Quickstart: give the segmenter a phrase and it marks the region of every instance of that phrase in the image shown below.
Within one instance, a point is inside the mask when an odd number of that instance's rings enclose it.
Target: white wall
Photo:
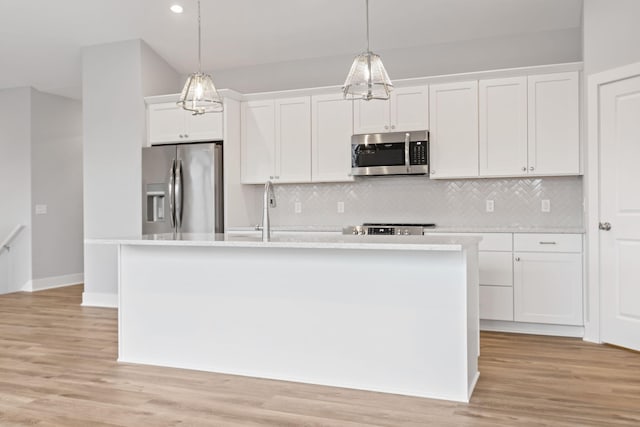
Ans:
[[[141,150],[145,137],[145,109],[143,97],[158,94],[179,92],[179,75],[139,39],[84,48],[82,56],[83,82],[83,139],[85,239],[133,236],[141,234]],[[84,305],[115,305],[117,293],[117,277],[116,246],[85,244],[85,288],[83,299]]]
[[[552,31],[498,38],[483,39],[442,44],[423,45],[411,48],[376,52],[381,54],[386,68],[392,80],[399,79],[488,70],[581,61],[582,57],[582,36],[580,28],[567,30]],[[343,84],[354,57],[358,52],[348,55],[260,65],[235,69],[213,70],[212,75],[218,88],[230,88],[245,93],[282,90]]]
[[[640,0],[584,0],[583,30],[585,70],[587,74],[595,73],[620,66],[640,61]]]
[[[31,218],[30,214],[31,174],[30,156],[31,144],[30,112],[31,106],[30,88],[0,89],[0,241],[5,239],[17,224],[21,224],[27,226],[14,242],[10,252],[4,251],[0,252],[0,292],[12,292],[20,289],[31,279]]]
[[[82,173],[82,116],[81,103],[75,100],[32,90],[31,95],[31,198],[33,265],[32,277],[34,282],[46,286],[82,282],[83,262]],[[47,204],[47,215],[35,215],[35,204]]]

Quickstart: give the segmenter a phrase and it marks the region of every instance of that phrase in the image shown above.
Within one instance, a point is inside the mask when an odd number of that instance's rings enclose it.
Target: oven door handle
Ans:
[[[410,137],[411,133],[407,132],[405,134],[405,161],[406,169],[408,173],[411,172],[410,155]]]

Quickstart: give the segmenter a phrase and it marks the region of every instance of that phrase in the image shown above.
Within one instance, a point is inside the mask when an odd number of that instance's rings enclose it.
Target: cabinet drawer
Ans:
[[[573,252],[578,253],[582,252],[582,234],[552,234],[526,233],[516,233],[514,236],[514,251],[519,252]]]
[[[482,240],[479,245],[479,251],[512,251],[512,233],[482,233],[477,235],[482,236]]]
[[[485,286],[481,285],[479,293],[479,319],[492,320],[514,321],[513,308],[513,289],[509,287],[491,286]]]

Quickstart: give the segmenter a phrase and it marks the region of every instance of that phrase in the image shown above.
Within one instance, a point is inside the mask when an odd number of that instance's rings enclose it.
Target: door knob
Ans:
[[[602,230],[607,231],[611,230],[611,224],[608,222],[600,222],[599,225],[599,229]]]

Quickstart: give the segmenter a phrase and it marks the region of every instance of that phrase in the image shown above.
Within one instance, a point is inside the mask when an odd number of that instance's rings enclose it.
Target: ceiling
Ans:
[[[197,69],[197,54],[196,0],[0,0],[0,88],[32,86],[41,91],[79,98],[81,94],[81,48],[85,46],[141,38],[180,73],[187,74]],[[203,69],[210,71],[254,65],[358,53],[365,48],[364,0],[202,0],[203,50]],[[519,34],[579,28],[581,24],[582,0],[370,0],[371,50],[377,51]],[[185,12],[179,15],[170,12],[169,5],[182,4]]]

